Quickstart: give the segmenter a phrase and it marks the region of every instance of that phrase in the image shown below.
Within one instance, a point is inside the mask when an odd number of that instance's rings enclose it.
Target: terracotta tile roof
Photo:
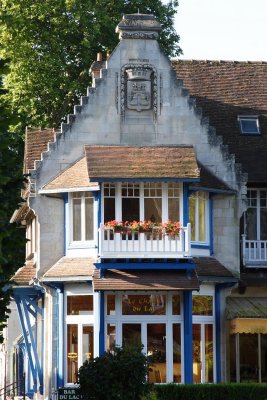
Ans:
[[[53,142],[54,140],[55,133],[54,129],[33,129],[27,128],[26,133],[25,141],[24,164],[24,174],[30,169],[34,169],[34,162],[41,159],[41,153],[48,150],[48,142]]]
[[[196,100],[196,105],[202,108],[203,117],[208,117],[210,125],[216,128],[216,134],[223,136],[223,142],[229,146],[229,150],[231,154],[235,154],[237,162],[241,163],[243,171],[248,173],[249,181],[251,183],[267,182],[266,166],[267,144],[267,63],[263,62],[231,62],[209,61],[194,61],[180,60],[178,61],[173,61],[172,65],[176,72],[178,78],[183,80],[183,85]],[[241,135],[237,118],[238,115],[258,115],[259,117],[261,135]]]
[[[87,188],[90,186],[95,186],[95,184],[89,183],[89,180],[87,168],[86,158],[84,157],[76,162],[58,175],[58,176],[48,183],[42,188],[45,190],[65,189],[76,188],[83,188],[81,187]]]
[[[182,146],[180,147],[140,147],[118,146],[91,146],[87,145],[85,149],[87,161],[89,177],[91,181],[95,181],[103,179],[118,179],[123,178],[127,179],[158,178],[180,178],[195,179],[199,177],[199,172],[193,147]]]
[[[31,279],[36,277],[36,268],[34,263],[32,258],[32,260],[28,260],[24,266],[18,269],[14,276],[11,279],[11,281],[21,286],[22,285],[27,285],[30,281]]]
[[[100,278],[99,272],[96,268],[93,278],[93,284],[94,290],[181,290],[199,290],[199,284],[196,275],[194,274],[190,277],[187,276],[185,272],[177,271],[166,271],[138,270],[140,271],[130,270],[125,271],[121,270],[106,270],[104,276]]]
[[[94,268],[94,264],[95,260],[91,258],[83,257],[76,258],[62,257],[59,261],[52,266],[43,276],[41,280],[43,281],[62,280],[66,279],[67,280],[71,279],[74,280],[78,278],[86,278],[88,279],[92,277]]]
[[[193,261],[196,265],[197,266],[196,271],[198,276],[201,277],[221,277],[234,278],[233,274],[216,259],[212,257],[193,257]]]

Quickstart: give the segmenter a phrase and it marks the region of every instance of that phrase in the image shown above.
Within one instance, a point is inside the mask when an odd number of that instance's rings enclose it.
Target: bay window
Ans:
[[[181,208],[180,204],[181,200],[181,190],[180,183],[173,182],[169,183],[153,182],[144,182],[136,183],[125,182],[116,184],[110,183],[105,183],[103,192],[104,194],[103,210],[104,214],[104,222],[113,220],[124,221],[138,221],[149,220],[153,222],[160,223],[167,220],[178,221],[182,219],[180,214]]]

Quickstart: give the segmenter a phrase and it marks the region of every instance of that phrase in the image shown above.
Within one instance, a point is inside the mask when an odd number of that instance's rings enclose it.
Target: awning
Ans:
[[[89,178],[91,182],[97,182],[111,180],[117,181],[126,180],[144,180],[148,179],[153,180],[179,180],[194,181],[199,180],[199,170],[196,158],[195,152],[192,146],[176,146],[165,147],[157,146],[141,147],[119,146],[96,146],[86,145],[85,150],[87,162]]]
[[[243,333],[251,333],[249,334],[261,333],[266,334],[267,332],[267,319],[263,319],[255,318],[251,319],[245,318],[238,318],[230,321],[230,334]]]
[[[152,271],[144,270],[140,271],[132,270],[108,270],[104,272],[104,276],[100,276],[99,270],[95,270],[93,278],[93,284],[94,290],[199,290],[199,284],[195,272],[192,271],[192,275],[182,271]]]
[[[226,301],[226,317],[230,322],[230,334],[241,333],[267,333],[267,298],[259,297],[229,297]]]

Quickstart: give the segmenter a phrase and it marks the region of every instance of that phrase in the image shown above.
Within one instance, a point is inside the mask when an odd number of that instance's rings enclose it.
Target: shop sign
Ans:
[[[80,388],[59,388],[58,391],[58,400],[79,400],[82,398],[80,394]]]

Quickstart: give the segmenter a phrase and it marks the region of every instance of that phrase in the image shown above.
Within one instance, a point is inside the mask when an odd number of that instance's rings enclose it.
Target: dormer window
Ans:
[[[242,134],[260,135],[259,121],[258,116],[238,116],[239,126],[240,124],[240,130]]]

